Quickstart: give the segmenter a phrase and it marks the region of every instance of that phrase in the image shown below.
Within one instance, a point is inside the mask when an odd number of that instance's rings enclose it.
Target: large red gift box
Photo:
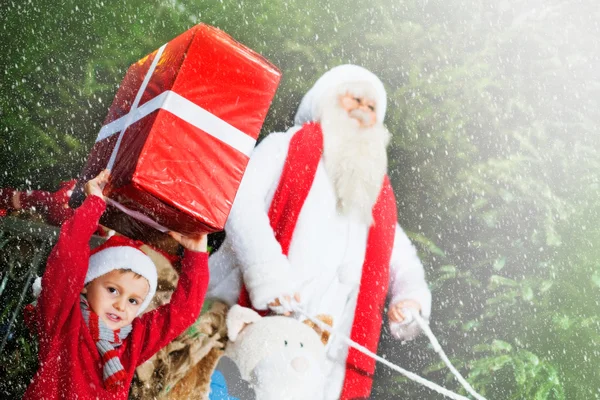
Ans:
[[[131,66],[120,86],[80,178],[82,185],[105,168],[111,169],[111,180],[104,190],[110,205],[159,230],[172,230],[187,234],[222,230],[255,143],[280,80],[281,72],[264,58],[215,28],[200,23]],[[131,236],[140,236],[131,233],[116,229]],[[110,227],[111,222],[101,221]]]

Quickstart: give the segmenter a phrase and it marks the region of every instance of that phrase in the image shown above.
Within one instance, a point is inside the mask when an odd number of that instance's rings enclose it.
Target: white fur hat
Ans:
[[[99,277],[114,270],[127,269],[144,277],[149,283],[149,291],[142,303],[138,311],[137,315],[141,314],[149,305],[156,291],[158,277],[156,267],[150,258],[141,250],[142,242],[132,240],[122,236],[113,236],[104,243],[93,250],[89,259],[89,265],[85,280],[86,284]]]
[[[319,112],[319,102],[323,96],[327,94],[330,90],[344,84],[356,82],[366,82],[372,85],[375,90],[376,96],[375,100],[377,104],[376,110],[378,122],[382,123],[385,117],[387,102],[387,95],[383,84],[377,76],[365,68],[356,65],[348,64],[344,64],[333,68],[321,76],[314,85],[303,98],[295,117],[295,125],[301,125],[307,122],[314,121]]]

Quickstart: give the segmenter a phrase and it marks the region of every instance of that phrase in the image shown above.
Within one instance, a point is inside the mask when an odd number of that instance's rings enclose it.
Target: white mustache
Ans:
[[[354,118],[358,119],[363,123],[361,124],[366,125],[368,126],[371,122],[371,114],[361,109],[355,109],[351,111],[350,111],[349,115]]]

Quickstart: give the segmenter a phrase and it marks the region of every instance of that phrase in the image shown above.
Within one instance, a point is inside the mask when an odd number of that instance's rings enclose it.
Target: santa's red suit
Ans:
[[[304,99],[296,116],[297,125],[284,133],[273,133],[263,140],[253,153],[226,225],[227,237],[220,249],[210,258],[211,279],[208,296],[220,298],[232,304],[237,302],[244,284],[255,309],[267,309],[267,304],[283,294],[299,292],[303,309],[311,315],[324,314],[332,316],[335,329],[376,352],[382,316],[383,301],[389,292],[392,304],[405,299],[415,300],[421,305],[423,317],[428,318],[431,306],[431,296],[425,280],[423,267],[409,239],[396,222],[394,197],[387,178],[381,177],[381,191],[373,208],[373,223],[369,224],[354,216],[340,213],[335,188],[325,168],[327,149],[323,149],[321,126],[317,122],[321,104],[320,99],[329,91],[341,85],[351,90],[352,83],[358,81],[371,83],[377,94],[377,119],[380,124],[385,116],[385,90],[377,77],[365,69],[355,66],[341,66],[333,69],[320,78]],[[327,375],[324,399],[348,399],[369,397],[375,362],[352,351],[340,340],[333,338],[327,346],[328,362],[323,368]],[[410,339],[420,332],[415,323],[394,325],[392,333],[400,339]]]

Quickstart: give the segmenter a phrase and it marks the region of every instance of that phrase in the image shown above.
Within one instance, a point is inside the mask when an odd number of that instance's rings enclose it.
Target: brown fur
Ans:
[[[208,354],[199,362],[193,367],[189,371],[176,385],[168,394],[168,399],[173,400],[204,399],[208,399],[209,388],[210,384],[210,379],[215,368],[224,351],[222,349],[212,348]]]
[[[330,337],[330,332],[326,330],[321,329],[317,324],[309,320],[306,320],[302,322],[311,328],[321,337],[321,341],[325,346],[328,342]],[[332,327],[333,325],[333,318],[329,315],[320,314],[316,316],[316,320],[317,319],[326,324]]]

